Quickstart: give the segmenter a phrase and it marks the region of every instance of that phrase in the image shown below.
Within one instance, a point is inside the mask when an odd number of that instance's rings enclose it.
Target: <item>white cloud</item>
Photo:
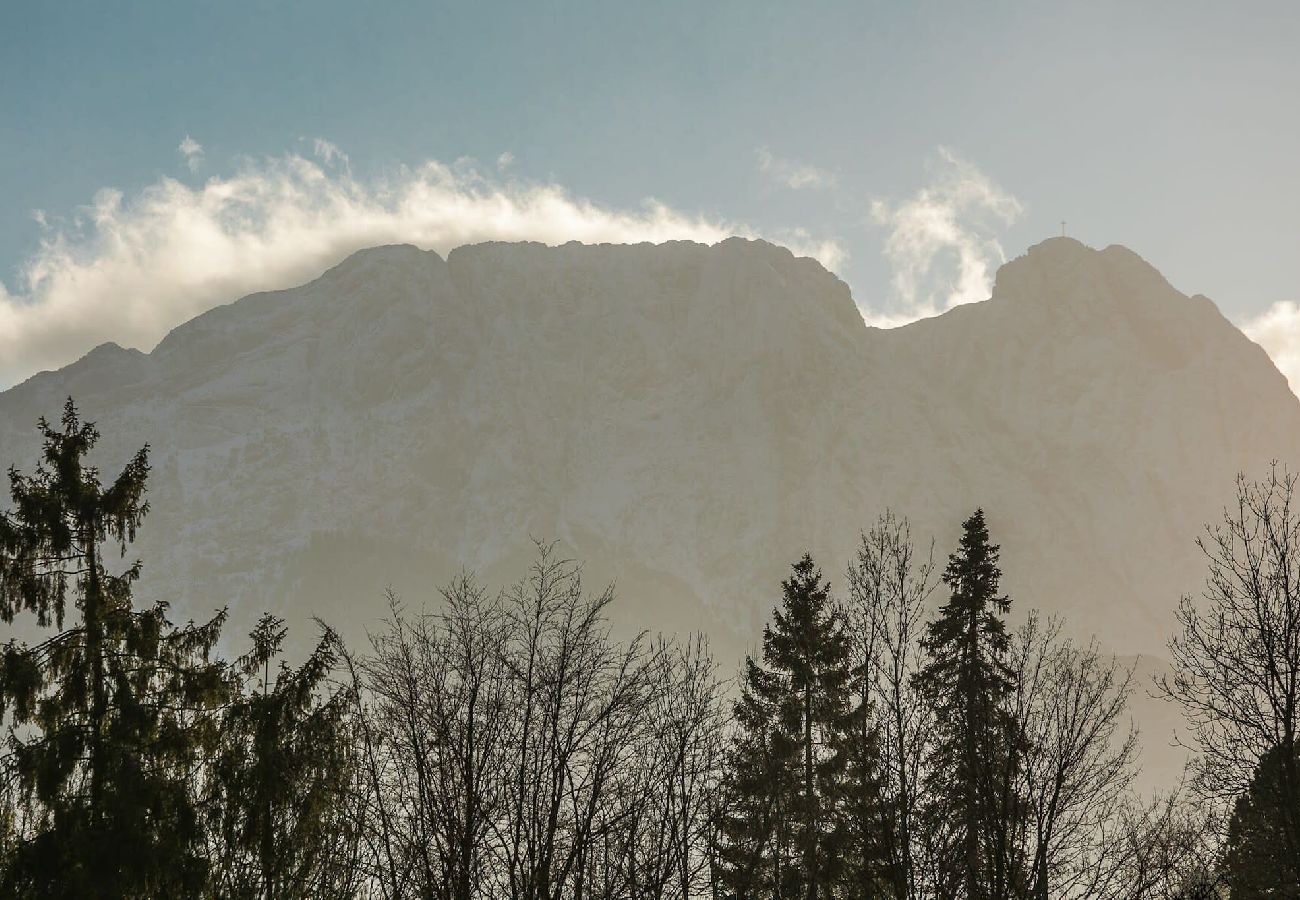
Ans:
[[[197,172],[204,160],[204,149],[200,143],[187,134],[177,148],[185,160],[187,166],[191,172]]]
[[[833,187],[837,181],[834,174],[812,165],[774,156],[767,147],[761,147],[756,152],[759,171],[763,173],[782,186],[795,190],[806,189],[820,190]]]
[[[1243,323],[1241,327],[1245,334],[1265,349],[1277,367],[1287,378],[1293,391],[1300,396],[1300,303],[1285,301],[1276,303],[1264,313]]]
[[[313,149],[316,156],[323,161],[326,166],[332,166],[340,162],[344,168],[350,168],[350,157],[335,144],[322,138],[317,137],[313,141]]]
[[[321,162],[294,154],[246,163],[234,175],[210,177],[198,188],[165,177],[131,197],[106,188],[68,221],[45,229],[38,251],[24,264],[12,289],[0,284],[0,384],[11,383],[38,370],[68,363],[104,340],[149,349],[174,326],[215,305],[254,292],[306,281],[357,248],[404,241],[445,253],[458,245],[491,239],[633,243],[688,239],[712,244],[731,235],[757,236],[744,225],[683,213],[650,199],[637,209],[613,209],[570,194],[559,185],[492,180],[462,160],[452,167],[432,160],[369,180],[353,177],[339,148],[323,141],[312,146]],[[835,241],[815,241],[802,231],[767,233],[801,255],[813,255],[832,268],[844,257]]]
[[[500,154],[497,159],[497,167],[499,171],[504,171],[514,164],[515,159],[514,154],[509,151],[505,151]]]
[[[1006,259],[996,231],[1015,221],[1023,211],[1022,205],[974,166],[945,148],[939,148],[937,160],[930,165],[931,183],[897,206],[882,200],[872,202],[872,219],[889,229],[883,252],[893,268],[893,302],[889,311],[865,314],[869,324],[891,327],[938,313],[959,304],[988,299],[995,270]]]

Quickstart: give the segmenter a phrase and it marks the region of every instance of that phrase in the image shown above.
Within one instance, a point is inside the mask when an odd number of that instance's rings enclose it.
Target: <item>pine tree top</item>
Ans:
[[[918,677],[929,691],[943,691],[942,685],[973,684],[995,696],[1009,690],[1009,677],[1002,659],[1009,644],[1004,618],[1010,607],[1010,598],[1000,594],[999,546],[991,543],[983,509],[978,509],[963,524],[963,532],[957,549],[951,556],[942,577],[951,592],[948,602],[940,608],[938,617],[928,624],[925,643],[932,659]]]
[[[971,607],[981,612],[990,605],[997,613],[1006,613],[1009,609],[1010,601],[1008,597],[999,595],[1000,571],[999,564],[1000,546],[991,543],[984,513],[980,507],[963,524],[963,532],[957,549],[950,557],[941,579],[953,590],[949,605],[964,608]]]
[[[98,469],[86,464],[85,457],[98,441],[100,434],[92,422],[83,422],[71,398],[67,398],[59,428],[42,418],[37,422],[44,438],[42,459],[30,476],[10,467],[9,474],[13,512],[0,513],[0,618],[10,624],[21,610],[33,612],[42,628],[52,623],[62,629],[69,581],[73,580],[78,593],[85,593],[81,583],[92,577],[101,578],[99,544],[112,541],[124,556],[149,508],[144,498],[149,470],[149,446],[145,443],[106,489],[101,483]],[[133,582],[140,572],[138,562],[121,577]]]

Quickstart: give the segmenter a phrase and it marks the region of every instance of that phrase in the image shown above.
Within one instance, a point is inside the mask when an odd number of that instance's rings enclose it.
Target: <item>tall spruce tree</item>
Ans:
[[[1010,642],[1003,622],[1011,601],[999,593],[998,545],[991,545],[983,511],[979,509],[963,523],[963,535],[942,576],[952,594],[935,619],[928,624],[924,644],[929,660],[917,675],[918,687],[936,712],[936,732],[930,764],[930,794],[935,803],[929,824],[947,844],[951,867],[937,874],[941,894],[973,900],[1002,900],[1016,893],[1014,766],[1019,729],[1005,703],[1014,686],[1005,659]]]
[[[225,668],[207,659],[225,616],[179,628],[168,622],[165,603],[138,611],[132,604],[132,586],[142,571],[138,561],[115,573],[105,564],[104,545],[116,545],[122,558],[147,511],[148,446],[140,450],[107,488],[85,458],[99,438],[93,424],[83,423],[69,398],[58,429],[41,418],[44,457],[30,477],[10,469],[12,511],[0,515],[0,617],[11,624],[20,613],[33,613],[40,628],[54,626],[56,634],[33,646],[10,639],[0,655],[0,715],[9,717],[10,733],[6,769],[22,807],[23,826],[15,837],[0,882],[3,896],[121,898],[195,895],[206,879],[200,819],[191,792],[192,770],[216,737],[215,711],[229,689]],[[75,603],[75,623],[64,628],[69,594]]]
[[[848,759],[844,744],[855,712],[851,702],[849,642],[841,615],[832,602],[827,584],[810,556],[805,554],[782,585],[784,599],[764,633],[762,666],[750,657],[746,661],[742,695],[735,708],[738,733],[729,756],[726,779],[727,805],[720,824],[724,887],[734,897],[806,900],[833,896],[841,878],[846,836],[841,809]]]

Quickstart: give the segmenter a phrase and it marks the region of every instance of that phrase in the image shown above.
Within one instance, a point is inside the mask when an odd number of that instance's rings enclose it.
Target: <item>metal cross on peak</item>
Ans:
[[[1062,220],[1060,224],[1061,226],[1061,236],[1064,237],[1066,236],[1066,221]]]

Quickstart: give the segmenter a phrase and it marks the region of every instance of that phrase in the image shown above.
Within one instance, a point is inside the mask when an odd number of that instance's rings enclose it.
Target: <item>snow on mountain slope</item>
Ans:
[[[1300,405],[1270,361],[1203,297],[1184,297],[1132,252],[1114,246],[1098,252],[1066,238],[1046,241],[1000,270],[992,299],[890,332],[865,327],[846,286],[816,263],[765,243],[734,239],[712,246],[483,244],[439,255],[401,246],[363,250],[306,286],[244,298],[178,327],[149,355],[106,344],[60,372],[43,373],[0,395],[0,458],[29,468],[38,444],[32,424],[70,394],[105,433],[103,468],[108,472],[143,440],[154,445],[153,508],[138,549],[147,566],[142,593],[170,598],[188,612],[229,603],[241,628],[268,606],[297,617],[320,613],[354,632],[382,612],[385,585],[419,601],[463,565],[493,577],[513,577],[530,554],[529,536],[556,538],[597,580],[618,579],[624,620],[655,629],[708,629],[724,662],[756,640],[788,563],[809,548],[838,587],[857,536],[886,504],[905,514],[947,554],[962,518],[981,504],[1004,551],[1007,587],[1017,604],[1066,613],[1072,629],[1125,653],[1160,653],[1179,594],[1199,589],[1203,569],[1192,539],[1231,495],[1235,471],[1257,472],[1300,447]]]

